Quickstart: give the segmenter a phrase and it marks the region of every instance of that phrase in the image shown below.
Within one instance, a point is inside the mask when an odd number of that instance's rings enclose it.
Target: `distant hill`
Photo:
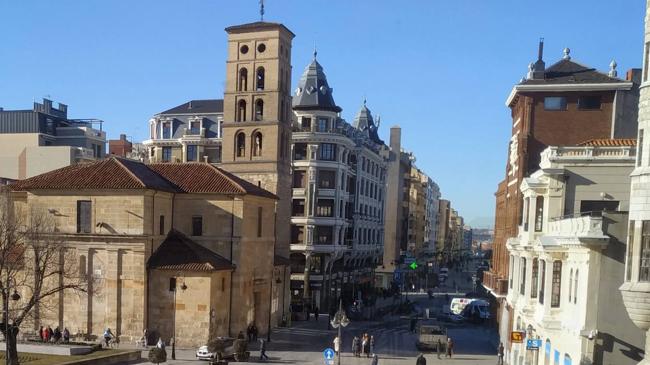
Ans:
[[[495,219],[492,215],[492,217],[487,216],[485,217],[476,217],[472,219],[468,222],[466,224],[473,228],[493,228]]]

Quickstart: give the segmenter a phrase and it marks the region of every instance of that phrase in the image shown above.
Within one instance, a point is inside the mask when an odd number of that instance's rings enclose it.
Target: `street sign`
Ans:
[[[540,339],[528,339],[526,342],[526,349],[529,350],[539,350],[539,349],[542,345],[542,340]]]
[[[418,266],[419,265],[415,262],[412,262],[409,266],[412,270],[416,270]]]
[[[333,362],[335,354],[334,350],[330,348],[326,348],[323,352],[323,354],[325,361],[326,364],[333,364]]]
[[[512,331],[511,334],[511,342],[514,343],[523,343],[525,337],[525,333],[522,331]]]

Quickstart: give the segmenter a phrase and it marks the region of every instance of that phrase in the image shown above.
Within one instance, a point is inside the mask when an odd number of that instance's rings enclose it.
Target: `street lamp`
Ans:
[[[337,364],[339,365],[341,364],[340,360],[341,356],[340,354],[341,350],[341,342],[342,344],[341,333],[342,327],[346,327],[350,322],[345,312],[342,307],[342,298],[339,304],[339,310],[335,313],[334,317],[331,322],[332,327],[338,329],[339,350],[337,356]]]
[[[175,332],[176,328],[175,324],[176,320],[176,295],[177,291],[176,284],[176,278],[172,278],[173,280],[174,303],[173,310],[173,327],[172,348],[172,352],[171,356],[174,361],[176,359],[175,352],[175,337],[176,333]],[[182,291],[184,291],[188,288],[184,281],[180,287]]]

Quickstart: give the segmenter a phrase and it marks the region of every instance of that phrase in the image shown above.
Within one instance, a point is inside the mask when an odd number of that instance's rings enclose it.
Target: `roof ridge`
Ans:
[[[218,167],[208,163],[207,165],[222,175],[229,181],[237,187],[240,191],[240,193],[247,194],[247,190],[240,184],[234,180],[230,175],[229,177],[229,173],[223,173],[226,171],[219,168]]]
[[[609,78],[615,80],[619,82],[627,82],[627,81],[618,77],[613,77],[609,75],[609,74],[598,69],[599,68],[592,67],[581,62],[577,61],[576,61],[572,58],[570,59],[561,59],[555,63],[548,67],[547,67],[545,71],[547,71],[553,67],[563,62],[570,62],[582,67],[583,67],[588,71],[592,71]]]
[[[136,175],[127,167],[122,163],[122,158],[120,158],[116,156],[112,156],[107,160],[113,160],[118,163],[118,165],[128,173],[132,177],[136,179],[143,188],[147,188],[147,185]],[[149,169],[157,175],[158,175],[157,172],[153,171]],[[140,163],[136,161],[135,161],[131,161],[133,162]],[[170,182],[166,179],[163,179],[168,182]],[[174,185],[170,183],[172,186]]]

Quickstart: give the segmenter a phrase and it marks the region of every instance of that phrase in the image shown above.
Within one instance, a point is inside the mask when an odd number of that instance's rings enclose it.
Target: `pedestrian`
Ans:
[[[66,328],[64,328],[63,333],[63,339],[64,343],[69,343],[70,339],[70,333],[68,329]]]
[[[497,350],[498,360],[497,364],[499,365],[503,365],[504,363],[504,347],[502,341],[499,345]]]
[[[43,338],[45,343],[48,343],[49,341],[49,332],[47,328],[48,327],[43,327]]]
[[[41,340],[41,342],[44,342],[44,328],[42,325],[39,330],[39,336]]]
[[[258,339],[258,329],[255,324],[256,323],[253,323],[252,328],[253,341],[257,341]]]
[[[319,314],[319,310],[318,306],[315,306],[314,311],[314,315],[315,321],[318,321]]]
[[[359,344],[359,338],[356,336],[355,335],[352,341],[352,350],[353,356],[359,357],[359,350],[358,352]]]
[[[341,342],[340,338],[337,335],[333,341],[334,349],[334,350],[337,355],[339,355],[340,348]]]
[[[443,345],[441,340],[439,338],[436,345],[437,358],[439,359],[441,358],[441,354],[443,350]]]
[[[365,333],[364,332],[363,337],[361,340],[361,348],[364,355],[366,355],[366,357],[370,357],[369,347],[370,345],[368,342],[369,338],[367,333]]]
[[[252,328],[253,324],[251,323],[250,323],[247,328],[246,331],[246,337],[249,343],[252,341]]]
[[[165,343],[163,342],[161,337],[159,337],[159,339],[156,345],[157,348],[164,350],[165,348]]]
[[[54,343],[59,343],[62,337],[62,333],[58,326],[57,326],[54,331],[53,337],[54,339]]]
[[[263,338],[259,340],[260,342],[260,360],[268,360],[269,358],[266,354],[266,342]]]
[[[423,354],[424,353],[420,353],[417,359],[416,360],[416,365],[426,365],[426,359]]]
[[[371,363],[371,365],[378,365],[378,356],[375,354],[374,353]]]
[[[54,333],[51,327],[52,326],[48,326],[47,330],[48,334],[48,341],[53,341]]]
[[[374,348],[374,336],[371,335],[369,341],[369,351],[371,355],[375,355]]]
[[[453,352],[453,342],[451,338],[448,338],[446,349],[446,357],[452,358]]]

